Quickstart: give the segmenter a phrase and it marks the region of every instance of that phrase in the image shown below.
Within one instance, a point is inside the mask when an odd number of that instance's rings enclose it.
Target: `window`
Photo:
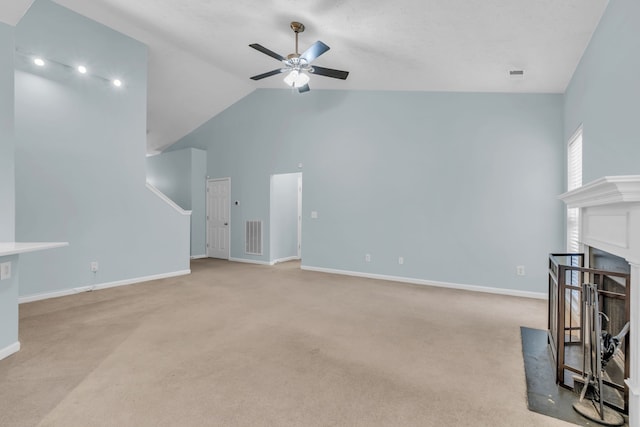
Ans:
[[[567,190],[570,191],[582,186],[582,126],[574,134],[569,141],[568,145],[567,182]],[[580,212],[579,208],[571,208],[567,210],[567,248],[568,252],[578,252],[579,248],[579,238]]]

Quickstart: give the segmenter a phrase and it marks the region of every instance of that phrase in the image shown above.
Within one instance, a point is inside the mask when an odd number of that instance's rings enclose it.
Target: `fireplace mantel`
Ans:
[[[596,180],[574,190],[565,193],[559,196],[567,205],[570,208],[579,208],[605,205],[621,203],[629,203],[640,202],[640,175],[629,175],[625,176],[606,176]]]
[[[602,178],[559,196],[566,203],[569,208],[581,208],[581,219],[580,242],[585,245],[598,248],[624,258],[631,264],[640,264],[640,175],[614,176]]]
[[[640,175],[627,175],[625,176],[606,176],[559,196],[570,208],[580,208],[580,243],[585,246],[597,248],[624,258],[630,265],[631,271],[630,290],[630,309],[631,327],[629,332],[630,344],[630,377],[625,381],[629,388],[629,426],[640,426],[640,280]]]

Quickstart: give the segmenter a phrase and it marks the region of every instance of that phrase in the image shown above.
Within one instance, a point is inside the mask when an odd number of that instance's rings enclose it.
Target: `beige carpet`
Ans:
[[[192,275],[20,305],[20,352],[0,362],[0,426],[399,426],[567,426],[571,425],[527,410],[519,326],[546,328],[546,301],[542,301],[403,284],[303,271],[295,261],[271,267],[202,259],[192,263]]]

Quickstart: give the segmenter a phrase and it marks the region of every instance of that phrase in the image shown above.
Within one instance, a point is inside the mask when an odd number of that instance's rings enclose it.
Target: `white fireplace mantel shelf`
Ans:
[[[611,204],[640,202],[640,175],[628,175],[624,176],[606,176],[596,180],[574,190],[562,194],[558,197],[566,203],[568,208],[578,208]]]
[[[30,252],[45,250],[68,246],[68,242],[0,242],[0,257]]]

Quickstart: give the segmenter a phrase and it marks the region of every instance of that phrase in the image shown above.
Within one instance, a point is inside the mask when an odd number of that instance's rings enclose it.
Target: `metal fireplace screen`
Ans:
[[[556,375],[556,382],[566,388],[573,388],[573,374],[583,375],[583,361],[584,317],[582,311],[582,283],[595,283],[599,291],[604,330],[614,335],[630,320],[630,303],[629,294],[630,274],[616,267],[614,271],[584,267],[584,253],[563,253],[549,255],[549,296],[548,319],[548,340],[555,363]],[[629,377],[629,341],[625,339],[620,351],[608,365],[605,372],[604,389],[604,399],[606,404],[627,413],[628,409],[628,389],[623,380]],[[590,263],[595,266],[599,264],[592,255]],[[609,258],[608,265],[612,263]]]

